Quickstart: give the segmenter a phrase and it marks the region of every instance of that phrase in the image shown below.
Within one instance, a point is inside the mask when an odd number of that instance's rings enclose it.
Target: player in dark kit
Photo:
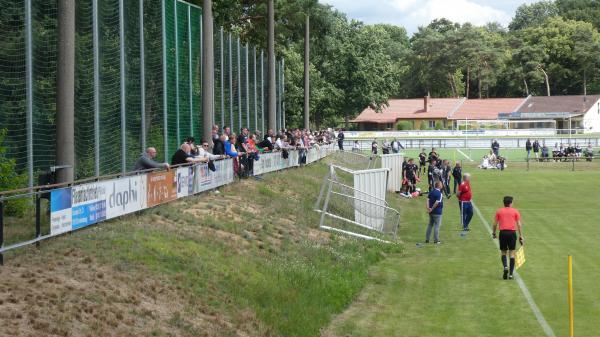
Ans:
[[[422,170],[423,173],[426,173],[427,168],[426,165],[427,160],[427,156],[425,148],[424,147],[419,155],[419,169],[418,174],[419,178]]]
[[[434,160],[438,161],[439,159],[439,155],[435,150],[437,149],[433,148],[432,147],[432,151],[428,154],[428,160],[430,163],[433,159]]]
[[[407,164],[403,173],[403,178],[407,180],[409,188],[407,193],[411,193],[415,192],[416,185],[417,173],[419,169],[415,163],[413,158],[410,158]]]
[[[428,178],[429,190],[430,192],[433,188],[434,190],[435,182],[440,181],[441,181],[441,171],[436,160],[434,158],[430,163],[427,170]]]
[[[503,200],[504,207],[497,210],[495,217],[492,234],[494,239],[496,238],[496,231],[498,227],[500,231],[499,236],[499,247],[501,251],[501,257],[503,268],[503,279],[513,279],[513,275],[515,264],[515,254],[517,237],[516,233],[518,232],[519,236],[519,240],[522,246],[524,239],[522,234],[521,217],[519,211],[512,207],[513,199],[511,196],[505,196]],[[510,270],[507,264],[507,256],[510,256]]]

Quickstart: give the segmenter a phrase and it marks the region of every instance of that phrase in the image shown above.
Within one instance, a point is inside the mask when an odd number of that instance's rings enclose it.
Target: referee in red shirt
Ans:
[[[463,227],[463,231],[469,231],[469,225],[473,216],[473,207],[471,202],[472,198],[472,192],[470,184],[470,177],[471,177],[469,173],[465,173],[463,176],[463,180],[459,186],[457,195],[458,195],[460,209],[461,223]]]
[[[512,207],[513,197],[509,196],[505,196],[503,200],[504,207],[497,210],[493,227],[493,238],[496,239],[496,231],[498,227],[500,231],[499,236],[499,245],[501,252],[501,259],[503,267],[503,279],[513,279],[513,275],[515,264],[515,253],[517,237],[516,233],[518,230],[519,236],[519,241],[523,246],[524,238],[522,234],[521,217],[519,211]],[[507,255],[510,255],[510,271],[507,265]]]

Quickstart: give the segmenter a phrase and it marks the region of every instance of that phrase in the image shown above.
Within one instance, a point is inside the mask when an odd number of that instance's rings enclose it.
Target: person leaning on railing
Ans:
[[[190,164],[204,162],[208,162],[208,158],[200,158],[194,157],[194,154],[192,152],[192,148],[190,144],[186,143],[181,145],[180,149],[176,151],[172,157],[171,165],[177,165]]]
[[[146,170],[163,168],[168,170],[170,167],[168,163],[160,163],[155,161],[154,159],[158,153],[154,147],[150,147],[146,149],[146,150],[136,162],[134,167],[134,171],[139,171]]]
[[[201,145],[198,149],[196,157],[199,158],[204,158],[208,161],[212,161],[226,158],[226,155],[222,154],[214,154],[209,152],[209,144],[207,141],[203,141]]]

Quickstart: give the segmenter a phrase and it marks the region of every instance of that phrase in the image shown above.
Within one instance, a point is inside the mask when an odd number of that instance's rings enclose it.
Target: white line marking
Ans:
[[[552,329],[545,319],[539,308],[535,302],[531,294],[520,275],[515,271],[514,273],[515,279],[535,316],[539,324],[544,331],[547,337],[556,337]],[[473,208],[476,212],[489,233],[491,236],[492,232],[492,229],[490,225],[476,206],[474,202],[472,202]],[[497,240],[491,241],[495,244],[496,248],[499,248],[499,244]]]
[[[475,161],[467,155],[462,151],[459,149],[455,149],[466,158],[472,162]]]

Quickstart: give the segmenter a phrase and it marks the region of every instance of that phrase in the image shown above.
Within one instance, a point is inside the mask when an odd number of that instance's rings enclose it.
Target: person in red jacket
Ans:
[[[469,225],[473,216],[472,196],[472,192],[470,182],[471,177],[469,173],[465,173],[463,176],[463,180],[459,186],[458,191],[458,196],[460,209],[461,223],[464,231],[470,231]]]

